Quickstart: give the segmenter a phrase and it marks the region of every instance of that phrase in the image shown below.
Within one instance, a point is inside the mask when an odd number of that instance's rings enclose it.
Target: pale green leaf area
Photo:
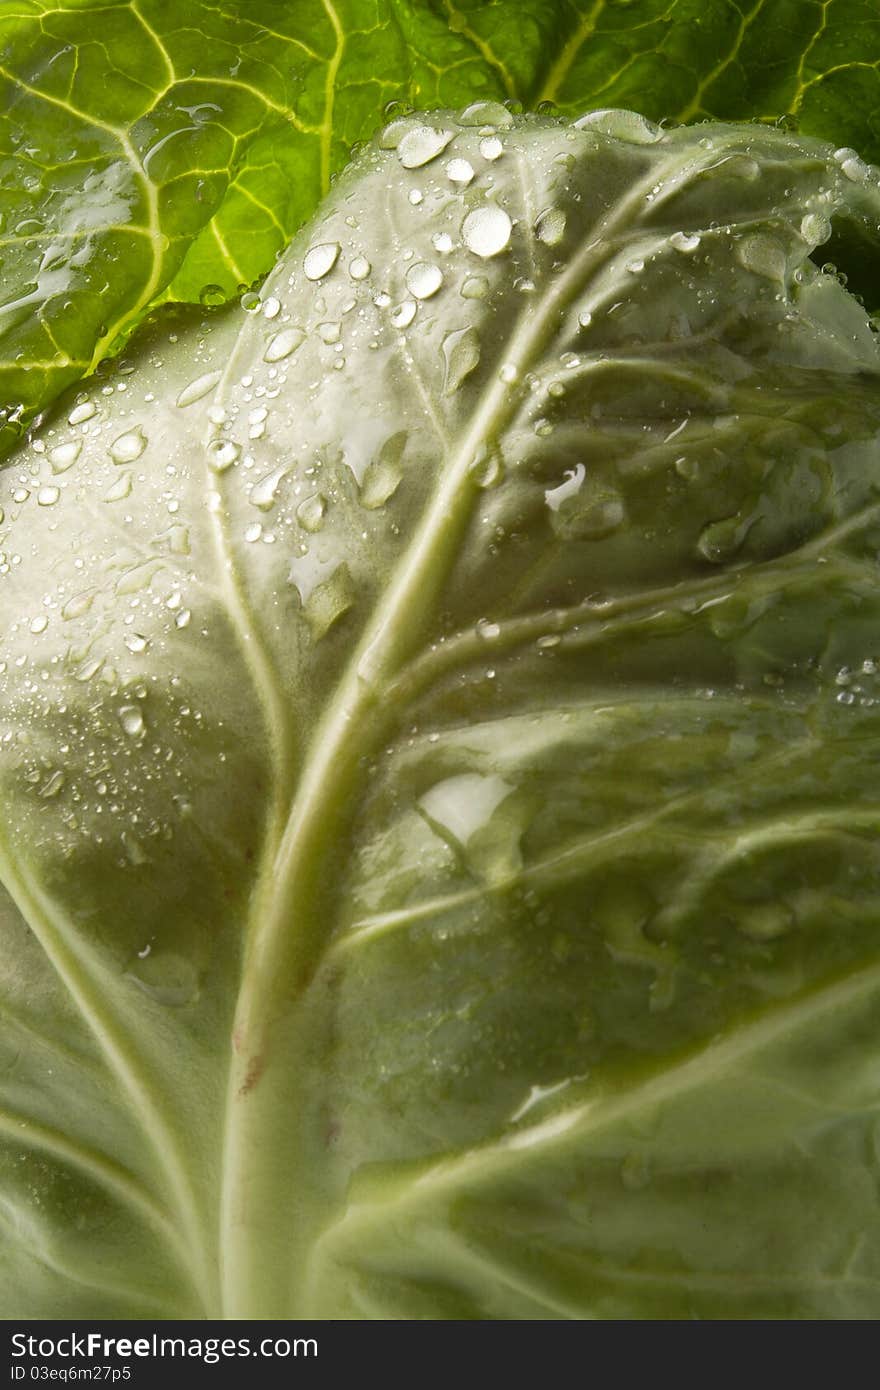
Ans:
[[[8,1317],[631,1318],[875,1318],[880,1311],[878,851],[880,450],[877,342],[865,309],[820,262],[833,227],[877,228],[877,171],[817,140],[755,125],[662,129],[619,110],[579,120],[513,116],[500,104],[396,119],[346,172],[251,304],[162,315],[22,443],[2,477],[0,543],[3,947],[0,956],[0,1303]]]
[[[793,118],[804,132],[856,147],[865,158],[880,158],[880,16],[868,0],[581,0],[499,0],[488,4],[446,0],[267,0],[219,5],[203,0],[7,0],[0,13],[0,446],[7,452],[27,424],[65,388],[118,348],[150,307],[165,299],[218,305],[259,280],[317,205],[356,144],[374,133],[390,101],[424,108],[462,105],[478,97],[534,106],[550,102],[574,116],[591,107],[629,106],[656,120]]]

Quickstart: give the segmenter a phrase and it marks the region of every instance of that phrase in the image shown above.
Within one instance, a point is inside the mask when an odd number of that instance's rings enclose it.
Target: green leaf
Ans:
[[[355,144],[373,134],[389,101],[426,107],[463,105],[477,98],[553,104],[574,115],[592,106],[630,106],[655,119],[796,117],[804,131],[859,148],[864,157],[880,158],[876,120],[880,22],[871,7],[848,0],[766,0],[742,12],[724,0],[631,0],[529,0],[490,5],[444,0],[311,0],[306,4],[266,0],[225,10],[202,0],[128,2],[22,0],[0,16],[0,220],[4,289],[0,317],[0,447],[10,448],[25,425],[63,389],[116,350],[149,308],[164,299],[217,304],[257,281],[316,206]]]
[[[395,120],[347,171],[251,306],[187,311],[159,319],[22,446],[2,480],[1,873],[7,894],[0,980],[1,1296],[12,1316],[441,1317],[875,1317],[880,1238],[876,1223],[878,699],[876,556],[880,547],[880,354],[866,311],[820,262],[834,225],[877,239],[877,172],[819,141],[768,128],[719,125],[661,130],[633,113],[609,111],[577,122],[515,117],[500,107]]]

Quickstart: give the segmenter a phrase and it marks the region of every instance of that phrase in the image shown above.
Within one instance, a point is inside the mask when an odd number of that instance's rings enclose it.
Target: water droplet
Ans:
[[[448,233],[442,232],[437,232],[432,237],[432,244],[436,251],[444,255],[450,253],[453,249],[453,242],[451,237]]]
[[[262,523],[256,522],[251,524],[245,529],[244,536],[244,540],[249,543],[255,543],[262,537]]]
[[[68,416],[68,425],[75,426],[90,420],[96,413],[98,409],[92,401],[88,400],[81,402],[75,406]]]
[[[329,345],[337,343],[340,339],[341,333],[341,324],[337,321],[325,321],[317,325],[318,334],[323,342]]]
[[[221,377],[221,371],[215,371],[198,376],[182,389],[177,398],[176,403],[178,407],[184,408],[202,399],[216,387]]]
[[[129,496],[132,490],[132,476],[130,472],[125,472],[114,482],[104,495],[103,501],[110,503],[123,500]]]
[[[241,447],[230,439],[218,438],[209,442],[206,447],[209,466],[216,472],[223,472],[235,463],[241,453]]]
[[[480,619],[476,625],[476,632],[477,636],[486,641],[492,641],[499,637],[501,632],[501,628],[499,624],[485,619]]]
[[[857,156],[845,159],[841,164],[841,170],[845,177],[852,181],[865,181],[868,177],[870,173],[870,166]]]
[[[86,591],[70,598],[61,610],[61,616],[63,620],[72,620],[84,615],[92,605],[94,598],[94,591]]]
[[[429,163],[444,151],[453,138],[453,131],[424,125],[418,125],[408,129],[401,137],[397,145],[397,156],[404,168],[409,169],[419,168]]]
[[[418,206],[423,200],[423,193],[418,189],[411,189],[408,196],[408,200],[412,206]]]
[[[509,129],[513,124],[513,116],[509,109],[499,102],[488,100],[481,100],[472,103],[462,110],[457,117],[458,124],[465,127],[486,126],[493,126],[499,129]]]
[[[496,136],[489,136],[482,139],[479,146],[481,156],[488,161],[496,161],[503,153],[503,145],[501,140]]]
[[[444,395],[451,395],[459,388],[462,382],[477,366],[480,360],[480,344],[478,335],[473,325],[465,328],[451,332],[444,337],[441,347],[445,367],[443,391]]]
[[[215,306],[223,304],[226,299],[226,293],[220,285],[212,283],[202,287],[199,296],[200,304],[207,306]]]
[[[735,250],[738,259],[745,269],[770,280],[779,281],[784,279],[786,268],[786,257],[784,249],[777,241],[759,233],[742,237],[736,244]]]
[[[27,488],[19,487],[13,493],[13,501],[17,503],[22,504],[28,500],[30,496],[30,492]]]
[[[405,117],[401,119],[395,119],[383,128],[379,135],[378,144],[381,149],[396,149],[402,137],[412,126],[412,120]]]
[[[498,485],[503,479],[505,470],[502,456],[497,449],[486,450],[482,448],[469,466],[468,473],[481,490],[488,490]]]
[[[249,314],[253,314],[258,312],[261,306],[261,300],[259,294],[253,291],[249,291],[242,295],[240,302],[242,309]]]
[[[30,622],[29,629],[32,634],[38,635],[44,632],[48,626],[48,617],[44,615],[39,615]]]
[[[47,485],[40,488],[37,495],[37,499],[38,505],[45,506],[52,506],[59,500],[60,494],[60,489],[55,486],[49,486]]]
[[[397,328],[404,328],[410,325],[415,317],[417,309],[416,303],[411,300],[405,300],[396,306],[391,315],[391,322]]]
[[[591,325],[593,318],[592,312],[588,309],[584,309],[579,312],[578,317],[578,322],[581,328],[587,328]]]
[[[262,510],[269,510],[274,505],[278,488],[282,480],[286,475],[288,470],[286,466],[280,466],[264,476],[254,484],[249,495],[249,500],[251,504]]]
[[[134,462],[142,455],[147,445],[147,440],[140,427],[122,434],[115,439],[110,446],[109,453],[114,463],[121,464]]]
[[[714,564],[722,564],[733,558],[742,546],[751,523],[738,515],[735,515],[705,526],[697,542],[697,550],[702,557]]]
[[[508,246],[512,229],[512,223],[506,212],[496,205],[492,204],[474,210],[465,217],[461,231],[463,241],[471,252],[483,258],[488,258],[498,254]]]
[[[285,359],[297,350],[305,340],[306,335],[300,327],[290,327],[282,330],[272,337],[263,355],[263,360],[270,364]]]
[[[57,796],[63,788],[66,780],[65,773],[61,769],[53,771],[48,779],[40,789],[38,795],[44,799],[51,799]]]
[[[366,509],[373,510],[383,506],[397,490],[403,478],[401,463],[407,440],[407,431],[398,431],[385,441],[377,458],[367,465],[360,483],[359,500]]]
[[[654,144],[663,138],[663,129],[639,114],[629,110],[609,108],[588,112],[573,122],[575,129],[587,129],[601,133],[628,143],[639,144]]]
[[[512,790],[511,785],[495,774],[486,775],[467,773],[445,779],[431,787],[418,801],[418,807],[429,821],[443,833],[450,836],[461,846],[466,846],[477,831],[487,824],[497,809]]]
[[[74,440],[59,445],[49,450],[48,456],[52,469],[56,474],[64,472],[76,462],[81,452],[82,444],[81,440]]]
[[[128,650],[134,654],[141,654],[146,650],[149,644],[147,639],[142,635],[138,633],[131,633],[126,635],[124,641]]]
[[[684,254],[689,254],[694,252],[701,244],[701,239],[700,235],[695,233],[689,234],[682,231],[678,231],[671,234],[668,239],[670,246],[677,251]]]
[[[151,951],[147,956],[139,955],[125,973],[125,977],[157,1003],[169,1007],[182,1007],[197,999],[199,992],[199,979],[194,965],[182,956],[168,951]]]
[[[519,368],[513,363],[503,363],[498,372],[500,380],[506,384],[511,384],[515,382],[519,379]]]
[[[349,269],[349,273],[352,279],[359,281],[367,278],[371,271],[371,264],[364,256],[357,256],[350,262]]]
[[[474,178],[475,172],[469,161],[463,158],[453,158],[446,164],[446,173],[451,182],[464,186],[468,185]]]
[[[303,269],[306,278],[312,281],[317,281],[324,277],[335,265],[341,249],[338,242],[317,244],[309,249],[304,256]]]
[[[490,288],[489,282],[484,276],[473,276],[465,279],[461,287],[460,293],[463,298],[468,299],[483,299],[488,295]]]
[[[320,640],[337,620],[353,605],[356,595],[354,583],[347,565],[343,563],[336,567],[328,579],[314,587],[303,607],[303,612],[314,640]]]
[[[262,311],[264,318],[270,320],[276,318],[282,308],[281,303],[275,296],[270,296],[263,303]]]
[[[800,231],[803,238],[808,242],[815,246],[821,245],[828,241],[832,233],[832,228],[830,220],[821,214],[809,213],[803,217],[800,226]]]
[[[419,262],[409,268],[406,273],[406,284],[409,291],[416,299],[423,300],[430,298],[439,290],[443,282],[443,274],[438,266],[425,262]]]
[[[140,707],[134,704],[127,704],[120,707],[118,714],[119,721],[125,733],[132,738],[142,738],[146,731],[146,724]]]
[[[176,628],[181,629],[188,627],[191,621],[192,615],[190,609],[181,609],[177,614],[175,618],[175,624]]]
[[[551,207],[543,211],[538,217],[535,224],[535,233],[539,240],[550,246],[558,245],[564,236],[566,224],[566,214],[561,208]]]
[[[321,529],[326,512],[327,506],[326,498],[321,493],[316,493],[300,502],[296,509],[296,517],[299,524],[306,532],[315,533]]]

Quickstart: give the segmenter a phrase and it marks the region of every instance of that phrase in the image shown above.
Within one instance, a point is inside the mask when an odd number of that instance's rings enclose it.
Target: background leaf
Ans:
[[[312,212],[356,143],[374,132],[389,101],[424,107],[461,105],[479,96],[537,105],[550,101],[572,115],[593,106],[628,106],[656,119],[796,119],[803,130],[880,157],[880,22],[874,6],[854,0],[761,0],[750,6],[723,0],[529,0],[484,4],[443,0],[256,0],[219,7],[202,0],[61,1],[17,0],[0,14],[0,248],[4,263],[0,317],[0,448],[8,448],[35,413],[117,347],[149,308],[164,299],[217,304],[266,274],[283,245]]]

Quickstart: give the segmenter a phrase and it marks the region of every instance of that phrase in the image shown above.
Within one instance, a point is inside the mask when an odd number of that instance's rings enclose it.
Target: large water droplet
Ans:
[[[326,512],[327,506],[326,498],[321,493],[316,493],[300,502],[296,509],[296,517],[299,524],[306,532],[315,533],[321,529]]]
[[[609,108],[588,112],[573,122],[575,129],[589,129],[634,144],[654,144],[663,138],[663,129],[639,114],[629,110]]]
[[[296,351],[305,340],[306,335],[301,328],[294,326],[284,329],[272,337],[263,354],[263,360],[270,364],[285,359]]]
[[[722,564],[733,558],[740,549],[749,529],[750,523],[737,514],[705,526],[697,542],[697,550],[702,557],[714,564]]]
[[[557,207],[552,207],[544,210],[538,217],[535,226],[535,231],[537,238],[549,246],[554,246],[560,243],[564,235],[566,224],[566,215],[562,209]]]
[[[407,431],[398,431],[387,439],[381,448],[378,458],[370,462],[364,472],[360,485],[359,500],[364,507],[370,510],[376,509],[384,505],[398,488],[403,477],[401,462],[407,440]]]
[[[453,132],[447,129],[437,128],[426,125],[418,125],[408,129],[402,136],[397,145],[397,156],[404,168],[411,169],[422,167],[430,162],[443,152],[453,138]]]
[[[503,480],[505,471],[503,457],[497,448],[481,450],[469,465],[468,472],[480,489],[487,490],[496,486]]]
[[[86,591],[70,598],[61,609],[61,616],[63,620],[72,620],[84,615],[92,605],[95,596],[94,591]]]
[[[62,473],[72,466],[81,454],[82,444],[81,440],[74,440],[59,445],[49,450],[48,457],[52,468],[55,473]]]
[[[111,503],[123,500],[131,494],[132,488],[132,476],[130,472],[125,472],[113,483],[103,496],[103,501]]]
[[[178,407],[184,408],[204,398],[209,392],[213,391],[221,379],[221,371],[214,371],[197,377],[181,390],[177,397],[176,403]]]
[[[359,281],[367,278],[371,271],[371,264],[364,256],[357,256],[350,261],[349,269],[349,273],[352,279]]]
[[[490,287],[488,279],[483,276],[471,276],[466,278],[461,287],[460,293],[463,298],[479,300],[487,297]]]
[[[85,400],[76,405],[70,413],[68,417],[68,424],[72,426],[76,426],[89,420],[97,413],[97,407],[91,400]]]
[[[755,274],[774,281],[780,281],[784,279],[786,268],[786,256],[783,247],[775,240],[770,237],[757,233],[744,237],[735,244],[736,255],[743,267]]]
[[[116,438],[110,446],[109,452],[113,462],[120,465],[136,461],[143,453],[147,445],[147,440],[142,430],[139,427],[133,430],[127,431]]]
[[[324,277],[335,265],[341,249],[338,242],[317,244],[309,249],[304,256],[303,269],[306,278],[312,281],[316,281]]]
[[[64,787],[66,779],[65,774],[63,770],[58,769],[52,772],[47,780],[37,794],[44,799],[51,799],[57,796],[61,792]]]
[[[314,639],[319,640],[330,628],[354,603],[356,594],[354,583],[347,565],[343,563],[337,566],[327,580],[317,585],[311,592],[303,607],[303,612]]]
[[[469,161],[463,158],[455,157],[446,164],[446,173],[451,182],[466,187],[474,178],[475,172]]]
[[[241,452],[240,446],[231,440],[220,437],[209,442],[206,447],[209,466],[216,472],[223,472],[234,464],[239,457]]]
[[[418,800],[418,807],[433,826],[464,847],[478,830],[487,824],[501,803],[514,788],[496,774],[485,775],[465,773],[444,780],[436,784]]]
[[[249,494],[249,503],[262,510],[270,511],[276,500],[278,487],[288,471],[287,467],[282,465],[264,476],[255,483]]]
[[[406,273],[406,284],[409,291],[416,299],[424,300],[434,295],[440,288],[443,282],[443,274],[438,266],[425,262],[419,262],[409,268]]]
[[[805,240],[815,246],[823,244],[828,241],[832,233],[832,226],[830,220],[825,216],[815,213],[808,213],[803,218],[800,225],[801,234]]]
[[[668,240],[671,247],[675,250],[683,254],[691,254],[701,245],[701,239],[700,235],[695,233],[691,234],[680,231],[676,231],[669,236]]]
[[[512,228],[512,223],[507,213],[497,205],[491,204],[471,211],[464,219],[461,231],[463,241],[471,252],[483,258],[488,258],[498,254],[509,244]]]
[[[441,347],[444,363],[444,395],[451,395],[458,389],[466,376],[476,368],[480,360],[480,344],[476,329],[472,326],[450,332],[444,337]]]
[[[513,125],[513,114],[500,102],[488,100],[482,100],[471,103],[458,114],[457,121],[461,126],[472,127],[493,126],[499,129],[507,129]]]
[[[140,739],[145,735],[146,726],[142,711],[139,706],[132,704],[127,704],[120,707],[118,713],[119,721],[126,735],[135,739]]]
[[[488,161],[493,162],[503,155],[503,142],[495,135],[486,137],[480,141],[479,149],[482,157]]]
[[[60,489],[55,486],[45,485],[38,490],[37,497],[38,505],[46,507],[54,505],[59,500],[60,494]]]
[[[29,623],[29,629],[32,634],[38,635],[44,632],[48,626],[48,616],[40,614]]]
[[[404,328],[409,326],[415,317],[417,309],[415,302],[411,300],[405,300],[396,306],[391,315],[391,322],[397,328]]]

